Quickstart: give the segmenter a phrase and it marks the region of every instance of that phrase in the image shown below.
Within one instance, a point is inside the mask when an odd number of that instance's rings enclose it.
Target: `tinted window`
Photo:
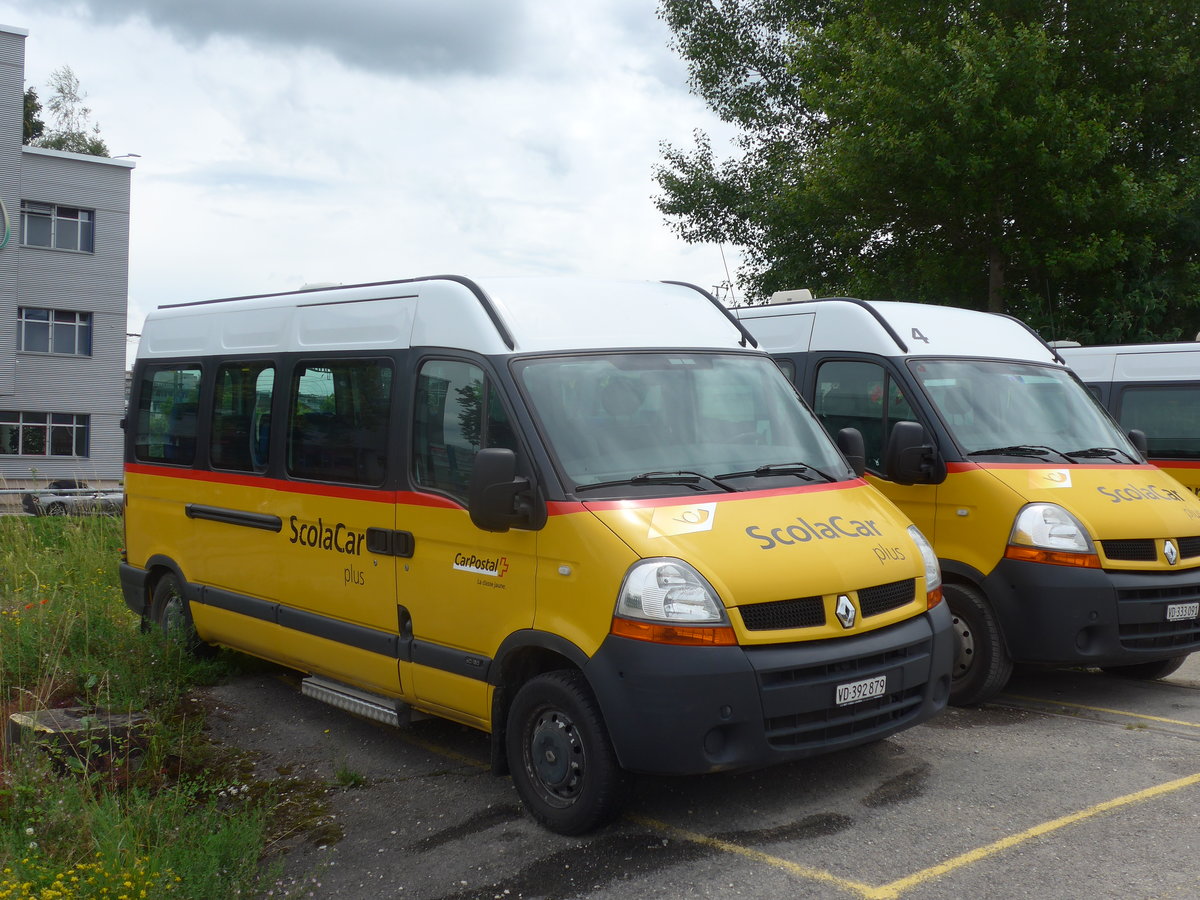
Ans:
[[[386,474],[390,406],[394,379],[391,361],[384,359],[354,359],[300,363],[294,372],[291,384],[288,428],[287,467],[290,474],[304,478],[368,485],[382,485]]]
[[[144,369],[138,395],[135,447],[136,457],[141,460],[189,465],[195,460],[198,404],[201,380],[201,368],[193,363],[180,366],[152,366]]]
[[[251,471],[264,468],[269,458],[270,415],[274,376],[274,368],[268,363],[239,363],[220,366],[216,377],[210,447],[210,459],[213,467],[245,471]]]

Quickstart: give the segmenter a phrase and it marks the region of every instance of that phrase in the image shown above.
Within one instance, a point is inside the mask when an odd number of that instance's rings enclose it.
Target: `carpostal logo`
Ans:
[[[1184,501],[1184,496],[1178,490],[1163,488],[1159,488],[1152,484],[1143,487],[1132,484],[1119,488],[1097,487],[1098,492],[1110,498],[1112,503],[1144,501],[1156,501],[1179,502]]]
[[[454,570],[503,578],[509,568],[507,557],[488,558],[459,552],[455,555],[453,565]]]
[[[747,535],[760,543],[760,549],[769,550],[779,545],[789,545],[836,540],[847,538],[881,537],[882,533],[875,520],[856,520],[834,515],[825,520],[813,522],[797,517],[794,522],[776,527],[751,526],[744,529]]]

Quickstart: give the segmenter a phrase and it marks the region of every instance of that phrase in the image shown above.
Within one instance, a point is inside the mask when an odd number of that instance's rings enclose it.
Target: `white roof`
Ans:
[[[486,354],[567,350],[672,347],[729,349],[740,347],[741,335],[731,316],[696,288],[659,282],[561,278],[499,278],[472,280],[449,275],[421,279],[311,290],[162,307],[147,316],[139,346],[139,358],[340,349],[361,350],[432,346],[467,349]]]
[[[1200,381],[1200,342],[1173,343],[1115,346],[1061,348],[1060,352],[1074,371],[1086,382],[1175,381]]]
[[[834,350],[862,352],[891,357],[930,356],[999,358],[1055,363],[1053,352],[1025,324],[1008,316],[944,306],[886,301],[862,301],[843,299],[826,299],[803,302],[740,307],[733,310],[767,352]]]

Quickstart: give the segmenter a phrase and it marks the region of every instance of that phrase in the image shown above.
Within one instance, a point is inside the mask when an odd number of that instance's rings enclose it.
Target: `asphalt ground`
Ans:
[[[490,775],[486,735],[433,718],[399,730],[363,720],[299,695],[298,680],[282,671],[257,673],[206,691],[213,739],[249,750],[257,779],[308,779],[321,786],[328,814],[280,843],[285,874],[273,888],[276,896],[490,900],[494,898],[847,898],[925,900],[980,898],[1191,900],[1200,897],[1200,659],[1197,654],[1165,682],[1136,682],[1089,671],[1021,673],[994,703],[948,711],[932,721],[867,747],[747,774],[638,779],[624,817],[603,830],[577,839],[548,833],[523,813],[509,779]]]

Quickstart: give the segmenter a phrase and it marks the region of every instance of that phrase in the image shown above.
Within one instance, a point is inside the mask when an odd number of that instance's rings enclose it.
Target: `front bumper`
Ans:
[[[1200,600],[1200,568],[1160,572],[1119,572],[1041,564],[1004,559],[982,585],[1000,622],[1010,654],[1015,662],[1060,665],[1118,666],[1156,661],[1200,650],[1200,618],[1171,623],[1167,619],[1167,606]]]
[[[877,631],[841,639],[754,647],[675,647],[609,636],[584,670],[599,700],[621,766],[631,771],[660,774],[697,774],[782,763],[878,740],[928,719],[946,706],[953,652],[949,610],[944,603],[923,615]],[[888,676],[885,695],[843,707],[834,704],[836,686],[879,675]]]

